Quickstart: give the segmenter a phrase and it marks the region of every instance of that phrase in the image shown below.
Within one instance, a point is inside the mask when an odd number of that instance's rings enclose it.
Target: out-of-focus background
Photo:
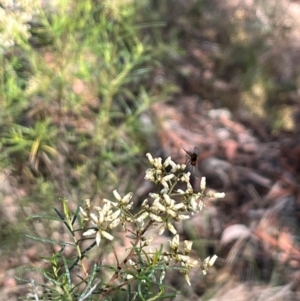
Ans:
[[[300,249],[299,242],[300,200],[299,196],[300,156],[300,1],[284,0],[148,0],[16,1],[0,0],[0,8],[0,259],[0,300],[15,300],[26,293],[27,286],[14,279],[20,268],[31,265],[38,267],[42,265],[40,258],[55,251],[53,246],[44,246],[25,238],[26,233],[63,240],[65,233],[56,223],[39,223],[26,220],[32,214],[52,214],[54,207],[59,206],[58,198],[66,197],[75,208],[79,201],[88,198],[95,204],[100,204],[103,198],[112,198],[112,191],[117,188],[121,195],[133,190],[136,207],[143,201],[152,186],[143,179],[147,167],[146,152],[165,158],[170,156],[182,164],[186,159],[180,143],[200,148],[197,170],[198,179],[206,175],[208,189],[227,193],[225,199],[207,203],[201,214],[185,223],[179,233],[193,242],[199,257],[216,254],[220,257],[206,277],[196,270],[191,278],[192,286],[188,287],[183,278],[176,275],[167,279],[167,283],[183,292],[176,300],[300,300]]]

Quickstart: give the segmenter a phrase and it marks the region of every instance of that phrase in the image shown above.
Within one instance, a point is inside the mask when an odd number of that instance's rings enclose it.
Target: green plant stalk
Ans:
[[[151,219],[142,231],[137,233],[137,237],[135,242],[130,252],[119,266],[118,268],[121,270],[123,266],[127,263],[129,259],[131,259],[135,251],[135,248],[139,243],[142,237],[147,231],[154,223],[153,219],[152,221]],[[101,300],[108,294],[115,289],[113,286],[114,281],[119,277],[119,272],[115,272],[109,281],[106,286],[112,288],[104,289],[103,292],[100,294],[99,299],[100,300]],[[129,283],[124,283],[119,287],[121,287],[128,284]]]
[[[70,215],[69,209],[67,205],[67,200],[63,199],[63,210],[66,220],[65,218],[65,222],[67,226],[70,231],[73,238],[73,240],[75,244],[75,248],[79,258],[81,267],[83,270],[85,276],[88,276],[88,273],[82,260],[82,254],[77,237],[76,238],[75,232],[72,221],[72,217]]]
[[[121,87],[124,83],[126,78],[142,58],[143,53],[144,54],[143,46],[140,42],[136,47],[137,52],[132,62],[126,64],[124,68],[118,76],[113,79],[109,84],[109,89],[103,93],[103,104],[100,115],[99,120],[99,129],[101,129],[99,140],[100,141],[105,138],[108,132],[108,126],[110,118],[110,114],[114,95],[119,91]]]

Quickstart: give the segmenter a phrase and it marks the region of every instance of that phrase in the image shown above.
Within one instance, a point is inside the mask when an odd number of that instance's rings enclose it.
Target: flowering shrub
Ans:
[[[27,23],[32,20],[33,16],[38,13],[38,0],[20,0],[16,1],[12,0],[1,0],[0,3],[0,51],[2,52],[6,49],[12,46],[17,42],[20,42],[21,38],[27,40],[30,36],[30,31],[29,33],[30,25]]]
[[[132,192],[122,197],[115,189],[114,193],[115,200],[103,199],[103,206],[92,206],[90,201],[86,199],[85,206],[79,206],[74,214],[69,211],[67,201],[63,200],[63,214],[57,211],[59,216],[73,236],[74,246],[78,254],[76,259],[68,265],[65,259],[62,265],[65,271],[60,275],[57,270],[58,262],[62,260],[63,249],[60,256],[50,258],[55,271],[51,276],[47,275],[50,283],[59,285],[60,289],[55,292],[51,289],[57,300],[74,300],[65,298],[67,293],[76,296],[80,300],[93,300],[91,296],[98,294],[98,300],[105,300],[105,296],[121,290],[126,290],[132,301],[139,297],[143,300],[156,300],[164,297],[164,288],[163,280],[167,271],[175,267],[183,274],[188,284],[190,285],[189,273],[192,268],[201,268],[204,275],[215,262],[217,256],[208,257],[201,262],[191,258],[192,242],[187,240],[182,241],[173,223],[188,219],[193,215],[200,212],[205,205],[204,201],[206,197],[223,198],[225,193],[205,192],[206,187],[205,178],[201,178],[200,192],[195,192],[190,183],[190,172],[185,172],[186,165],[173,162],[170,157],[163,162],[162,158],[153,158],[151,154],[147,154],[151,167],[146,172],[145,178],[154,183],[158,192],[149,194],[149,198],[144,200],[138,212],[133,213]],[[88,271],[82,260],[92,248],[102,247],[103,239],[111,242],[115,257],[115,266],[106,267],[95,265],[93,271]],[[113,246],[114,238],[114,229],[121,227],[126,233],[130,233],[131,247],[125,250],[125,258],[119,259]],[[162,246],[158,249],[150,248],[154,238],[148,235],[150,228],[155,230],[161,236],[167,228],[173,235],[168,246]],[[64,277],[71,278],[70,274],[75,266],[80,266],[86,278],[81,281],[85,288],[80,290],[78,284],[74,285],[65,281]],[[100,270],[105,268],[111,271],[109,278],[105,281],[97,279]],[[89,247],[82,251],[82,242],[92,238],[93,242]],[[186,186],[185,190],[177,188],[177,185],[182,183]],[[75,227],[77,221],[80,227]],[[65,248],[66,244],[60,243]],[[31,282],[34,288],[35,283]],[[57,240],[53,243],[58,244]]]

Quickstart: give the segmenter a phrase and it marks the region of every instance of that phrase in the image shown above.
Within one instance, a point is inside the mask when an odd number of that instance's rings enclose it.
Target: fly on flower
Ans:
[[[183,144],[179,144],[186,153],[186,160],[185,164],[190,165],[195,169],[196,166],[199,153],[199,148],[197,147],[189,147]]]

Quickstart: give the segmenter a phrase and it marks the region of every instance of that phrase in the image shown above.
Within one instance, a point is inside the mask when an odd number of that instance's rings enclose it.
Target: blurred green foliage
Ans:
[[[64,185],[54,185],[57,189],[55,196],[61,196],[68,191],[72,196],[72,189],[76,190],[77,197],[103,195],[112,188],[118,185],[119,177],[113,176],[110,171],[117,169],[116,174],[125,172],[137,175],[140,163],[140,156],[147,148],[147,141],[141,130],[140,117],[156,99],[155,91],[151,92],[152,86],[148,84],[151,72],[156,63],[153,48],[147,41],[147,37],[140,34],[142,28],[163,24],[139,24],[136,18],[142,6],[137,3],[112,3],[108,1],[95,2],[87,0],[78,2],[64,1],[53,7],[39,7],[38,13],[30,23],[31,36],[28,42],[19,43],[2,54],[1,83],[1,106],[6,109],[1,111],[1,132],[2,150],[17,167],[14,174],[22,181],[28,176],[35,183],[40,183],[41,176]],[[130,185],[130,177],[124,185]],[[165,98],[161,92],[160,99]]]
[[[140,116],[149,109],[151,104],[167,98],[170,88],[160,86],[159,95],[151,78],[154,69],[159,65],[154,44],[150,42],[149,35],[142,34],[142,30],[152,27],[161,27],[163,22],[142,22],[139,17],[144,4],[139,2],[105,1],[71,1],[65,0],[53,5],[49,3],[42,7],[38,4],[29,25],[30,36],[27,41],[25,32],[21,36],[19,30],[10,34],[15,44],[0,51],[0,125],[1,167],[8,169],[18,189],[27,191],[17,201],[28,214],[28,207],[31,212],[47,211],[51,209],[54,200],[60,197],[70,198],[76,202],[86,197],[99,200],[117,187],[128,190],[134,185],[143,165],[143,155],[148,149],[148,138],[145,134]],[[11,7],[7,6],[5,11],[8,24],[12,20]],[[24,221],[18,216],[20,226]]]

